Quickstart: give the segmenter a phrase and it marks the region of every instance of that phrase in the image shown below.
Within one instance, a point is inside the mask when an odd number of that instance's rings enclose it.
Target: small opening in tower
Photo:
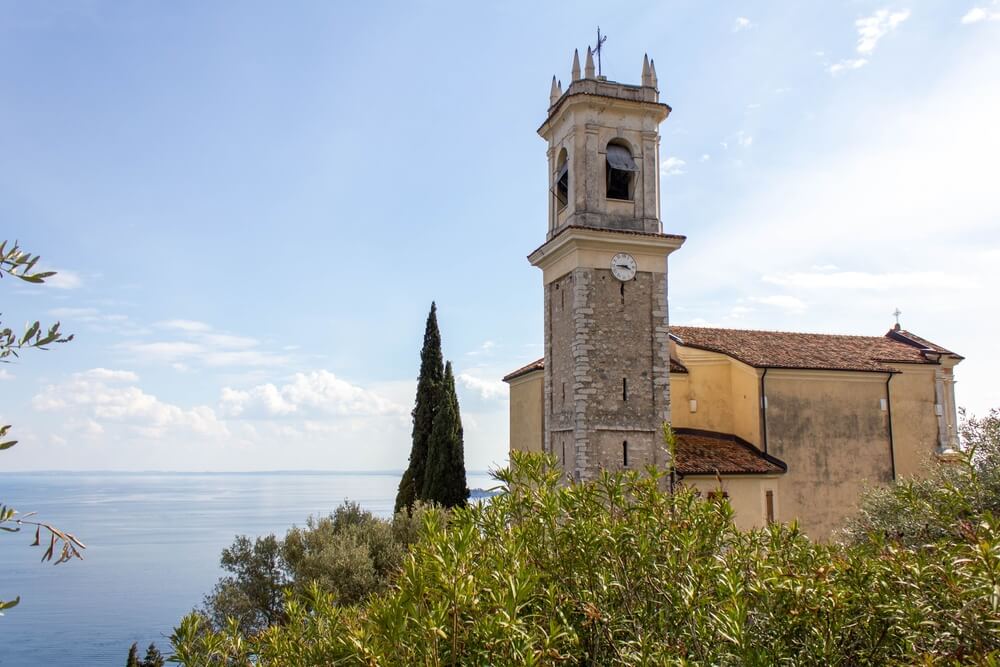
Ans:
[[[765,495],[765,504],[766,520],[768,524],[774,523],[774,495],[772,490],[766,490]]]
[[[622,453],[623,467],[628,467],[629,463],[628,458],[628,443],[626,439],[622,444]]]
[[[627,402],[628,398],[627,378],[622,377],[622,400]]]
[[[623,281],[620,285],[621,304],[624,305],[625,303],[625,285]]]
[[[565,386],[565,382],[563,382],[561,386],[561,399],[563,403],[564,405],[565,403],[566,397]]]
[[[561,453],[562,463],[565,467],[566,460],[565,441],[561,443],[562,451]]]
[[[608,199],[627,200],[632,200],[633,195],[634,175],[638,170],[630,150],[624,145],[612,143],[607,145],[606,160],[606,195]]]
[[[560,210],[566,206],[568,202],[569,177],[568,172],[568,158],[565,148],[560,152],[556,176],[555,183],[555,195],[557,202],[557,208]]]

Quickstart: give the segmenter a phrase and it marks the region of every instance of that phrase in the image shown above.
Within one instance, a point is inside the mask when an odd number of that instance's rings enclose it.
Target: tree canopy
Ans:
[[[426,324],[413,418],[412,443],[408,467],[401,479],[395,505],[395,512],[411,507],[418,500],[450,507],[465,504],[469,494],[464,463],[464,439],[454,377],[450,361],[445,365],[441,347],[441,338],[438,326],[436,304],[432,303]]]

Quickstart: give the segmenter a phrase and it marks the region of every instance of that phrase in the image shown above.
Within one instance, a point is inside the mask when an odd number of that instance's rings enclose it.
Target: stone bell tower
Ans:
[[[546,241],[528,259],[544,273],[544,449],[559,461],[570,479],[593,479],[601,469],[642,468],[649,464],[663,466],[669,458],[661,439],[662,424],[670,418],[667,294],[667,256],[683,244],[683,236],[664,234],[660,218],[659,127],[672,109],[659,101],[655,64],[644,57],[640,85],[617,83],[595,75],[593,58],[589,48],[582,77],[578,53],[574,54],[572,80],[565,92],[554,76],[547,116],[538,132],[548,143],[549,217]]]

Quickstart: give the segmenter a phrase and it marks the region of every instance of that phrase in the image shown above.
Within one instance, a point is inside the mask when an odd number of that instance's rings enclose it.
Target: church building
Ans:
[[[924,459],[953,456],[959,447],[953,368],[963,357],[896,326],[881,337],[741,330],[668,325],[668,256],[681,249],[686,237],[664,232],[660,211],[659,127],[672,110],[660,100],[654,61],[643,60],[640,85],[617,83],[597,74],[589,48],[582,73],[577,53],[567,90],[553,77],[548,114],[538,132],[548,145],[549,203],[545,241],[527,257],[541,271],[544,294],[544,357],[510,373],[510,449],[546,452],[562,466],[567,480],[587,481],[602,471],[672,465],[678,482],[729,498],[741,528],[796,519],[811,538],[828,539],[854,510],[863,486],[918,474]],[[671,423],[677,440],[672,455],[663,438],[663,423]]]

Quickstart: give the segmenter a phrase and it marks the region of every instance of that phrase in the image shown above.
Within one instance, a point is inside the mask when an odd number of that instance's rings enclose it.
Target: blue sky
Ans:
[[[663,226],[689,239],[670,262],[671,318],[675,323],[881,335],[899,306],[904,327],[967,356],[958,370],[958,402],[979,413],[1000,404],[997,290],[1000,268],[1000,2],[996,1],[858,2],[632,2],[627,12],[609,3],[444,3],[212,3],[0,3],[0,216],[4,238],[15,238],[61,274],[45,287],[0,281],[4,323],[61,320],[77,340],[0,369],[0,420],[14,424],[20,445],[4,453],[4,469],[401,469],[409,452],[409,417],[426,310],[437,299],[445,351],[458,372],[469,468],[480,469],[506,460],[507,406],[502,374],[541,355],[541,281],[524,257],[542,241],[546,224],[545,144],[534,132],[544,118],[552,74],[568,82],[573,49],[592,43],[597,24],[608,34],[603,71],[612,79],[637,84],[644,52],[655,58],[662,98],[675,109],[662,128]]]

